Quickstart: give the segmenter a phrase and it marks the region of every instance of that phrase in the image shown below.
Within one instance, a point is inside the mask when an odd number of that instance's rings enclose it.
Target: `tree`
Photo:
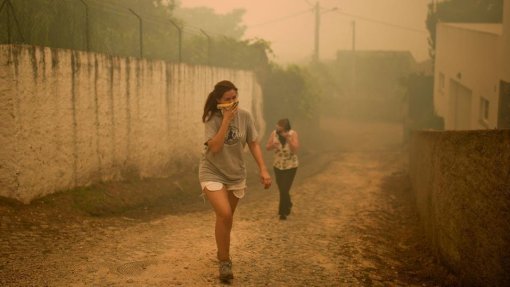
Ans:
[[[15,0],[11,0],[13,5],[0,11],[0,43],[19,43],[77,50],[85,50],[127,57],[139,57],[172,61],[181,60],[186,63],[211,65],[244,69],[262,69],[269,64],[268,55],[271,51],[268,42],[258,39],[242,40],[245,28],[241,21],[245,11],[238,9],[222,15],[214,13],[212,9],[202,7],[190,9],[182,9],[177,13],[174,8],[180,4],[175,0]]]
[[[116,55],[127,56],[138,56],[140,53],[140,41],[142,41],[143,57],[154,59],[163,59],[168,60],[177,59],[178,55],[178,46],[174,44],[177,37],[177,32],[169,20],[175,20],[172,16],[172,12],[175,6],[173,1],[169,1],[159,0],[155,1],[139,0],[83,0],[88,4],[90,12],[89,12],[92,43],[92,50]],[[133,12],[141,18],[142,22],[142,35],[143,39],[140,39],[140,23],[138,17],[133,14]],[[75,2],[80,0],[71,0]]]
[[[87,49],[87,28],[89,35],[89,45],[92,51],[125,56],[137,56],[139,52],[139,23],[137,18],[128,10],[131,9],[143,17],[146,30],[143,35],[147,45],[147,56],[154,58],[168,58],[160,51],[165,51],[170,44],[161,42],[173,36],[171,23],[167,22],[174,7],[173,1],[158,0],[156,1],[138,0],[62,0],[58,1],[50,0],[11,0],[13,11],[5,9],[0,12],[0,40],[3,44],[7,42],[16,43],[21,42],[19,34],[23,34],[23,39],[26,44],[81,50]],[[15,23],[19,23],[20,27],[19,31],[14,30]]]
[[[243,24],[242,19],[245,13],[245,9],[235,9],[228,13],[224,14],[216,14],[213,9],[207,7],[187,8],[177,7],[173,13],[174,17],[181,19],[188,26],[195,29],[195,30],[200,29],[206,30],[210,35],[219,35],[240,40],[243,36],[247,27]]]
[[[79,49],[84,47],[85,40],[83,27],[84,21],[84,11],[73,1],[58,1],[44,0],[34,1],[24,0],[12,1],[12,10],[10,5],[4,5],[0,17],[0,42],[22,43],[22,40],[26,43],[34,45],[51,46],[74,49]],[[10,34],[10,39],[5,36]],[[4,4],[8,4],[4,1],[0,2]]]
[[[436,33],[436,24],[439,22],[486,23],[498,23],[502,21],[503,5],[503,0],[446,0],[435,4],[431,2],[428,6],[428,13],[426,21],[426,25],[429,32],[429,54],[432,59],[435,59]]]
[[[296,65],[291,65],[284,67],[272,63],[267,71],[258,74],[262,85],[264,96],[264,110],[266,121],[272,123],[281,118],[288,118],[294,121],[299,121],[302,123],[317,124],[318,114],[318,105],[321,92],[317,84],[316,79],[311,76],[307,69]]]

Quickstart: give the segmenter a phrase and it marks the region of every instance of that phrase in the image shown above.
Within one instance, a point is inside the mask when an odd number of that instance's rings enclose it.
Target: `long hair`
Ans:
[[[204,112],[202,118],[202,120],[204,123],[210,120],[213,114],[218,111],[217,106],[218,101],[223,95],[225,93],[232,90],[238,91],[237,87],[231,82],[226,80],[224,80],[215,84],[213,91],[210,92],[205,103],[204,108]]]
[[[291,128],[290,121],[286,118],[282,119],[280,119],[277,123],[278,126],[283,127],[283,129],[287,132],[291,130]],[[279,133],[277,133],[278,137],[278,139],[282,145],[283,147],[286,143],[286,139]]]

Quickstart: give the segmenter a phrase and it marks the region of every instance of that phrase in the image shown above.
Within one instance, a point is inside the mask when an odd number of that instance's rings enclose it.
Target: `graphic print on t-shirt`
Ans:
[[[230,125],[226,135],[225,138],[224,143],[228,145],[232,145],[238,143],[239,141],[240,136],[239,129],[236,127],[232,125]]]

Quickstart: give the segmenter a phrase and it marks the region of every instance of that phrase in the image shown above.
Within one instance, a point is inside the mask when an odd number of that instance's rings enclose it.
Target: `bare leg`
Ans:
[[[239,199],[233,195],[232,191],[228,191],[224,188],[217,191],[210,191],[204,188],[204,191],[216,214],[215,234],[218,253],[218,258],[220,261],[229,260],[230,256],[229,250],[230,248],[230,236],[233,220],[233,215]]]

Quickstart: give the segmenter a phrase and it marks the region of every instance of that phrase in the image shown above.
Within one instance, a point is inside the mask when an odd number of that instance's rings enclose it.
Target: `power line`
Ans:
[[[425,30],[419,29],[418,28],[410,27],[405,26],[387,22],[375,19],[362,16],[344,12],[336,10],[335,12],[342,15],[358,19],[365,21],[383,25],[390,26],[396,28],[422,33],[429,33]]]
[[[315,4],[309,2],[311,1],[308,0],[303,0],[311,7],[315,6]],[[332,1],[337,2],[341,2],[343,1],[337,0],[329,0]],[[320,0],[319,2],[321,2]]]
[[[315,6],[313,5],[315,4],[310,3],[309,0],[303,0],[311,7]]]
[[[193,34],[198,35],[203,35],[203,32],[201,31],[205,31],[208,35],[215,36],[227,37],[227,38],[229,37],[225,35],[220,33],[209,31],[208,31],[203,28],[197,26],[189,25],[185,25],[184,24],[183,29],[185,29]]]
[[[330,11],[335,12],[342,15],[361,20],[391,27],[421,33],[428,33],[427,31],[422,29],[411,27],[401,25],[383,21],[363,16],[350,13],[344,12],[337,10],[327,10]],[[311,8],[291,14],[287,15],[260,23],[248,26],[245,28],[252,28],[279,22],[295,17],[296,17],[309,12],[315,8]],[[304,0],[309,4],[311,4],[306,0]]]
[[[247,28],[251,28],[261,26],[278,22],[286,20],[291,18],[296,17],[309,12],[313,10],[314,9],[307,9],[298,12],[281,17],[275,19],[269,20],[265,22],[260,23],[245,27]]]
[[[99,0],[86,0],[86,2],[91,4],[97,7],[103,8],[105,10],[111,10],[120,12],[125,10],[128,11],[129,7],[121,6],[106,2],[103,2]],[[127,12],[125,12],[128,14],[131,14]]]
[[[121,10],[118,6],[109,5],[109,4],[102,2],[97,2],[93,0],[86,0],[92,2],[86,2],[92,4],[91,6],[95,6],[96,8],[100,8],[104,12],[115,14],[119,16],[132,16],[131,12],[130,14],[128,8],[123,7],[121,8],[126,8]]]
[[[164,23],[168,23],[168,19],[172,17],[166,18],[162,16],[150,13],[144,13],[137,10],[139,9],[133,9],[134,8],[122,5],[117,5],[105,2],[101,2],[98,0],[85,0],[87,1],[91,1],[92,5],[96,7],[96,8],[100,8],[104,11],[111,12],[118,15],[125,15],[132,16],[133,14],[129,12],[132,8],[135,12],[141,16],[143,21],[151,21],[151,19],[154,24],[156,20]]]
[[[328,11],[336,12],[337,13],[346,16],[358,19],[365,21],[397,28],[421,33],[428,33],[427,31],[422,29],[411,27],[401,25],[387,22],[363,16],[345,12],[339,10],[333,9],[329,9]],[[252,28],[265,25],[274,23],[286,20],[290,18],[296,17],[311,11],[314,10],[313,5],[308,0],[304,0],[307,4],[311,6],[312,8],[301,11],[264,22],[245,27],[248,28]]]

